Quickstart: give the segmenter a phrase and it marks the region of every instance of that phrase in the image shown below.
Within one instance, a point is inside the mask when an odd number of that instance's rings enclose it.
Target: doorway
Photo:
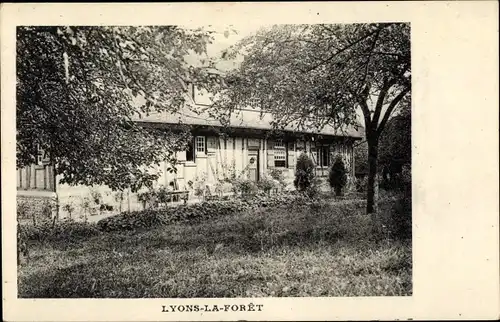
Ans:
[[[248,167],[249,179],[255,182],[259,181],[259,150],[257,149],[249,149],[248,152]]]

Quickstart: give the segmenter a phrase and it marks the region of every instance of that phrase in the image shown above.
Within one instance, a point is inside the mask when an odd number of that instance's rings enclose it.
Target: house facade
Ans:
[[[275,131],[271,126],[272,116],[251,108],[241,109],[231,117],[230,126],[222,126],[219,121],[204,113],[198,114],[187,108],[175,114],[155,113],[139,117],[135,121],[143,126],[170,129],[180,122],[190,125],[193,137],[188,149],[177,153],[176,171],[172,173],[167,172],[168,163],[160,164],[161,175],[156,183],[157,187],[175,185],[175,189],[192,191],[195,184],[201,181],[208,186],[215,185],[221,180],[232,175],[243,177],[256,182],[269,175],[271,171],[281,171],[292,189],[297,157],[302,153],[309,154],[316,166],[315,172],[317,177],[326,179],[328,175],[328,168],[337,154],[342,155],[351,176],[354,176],[355,164],[353,149],[354,143],[362,138],[361,129],[351,129],[341,132],[327,126],[320,131],[306,130],[298,131],[291,125],[279,131]],[[71,186],[60,184],[47,155],[41,150],[36,164],[18,170],[18,200],[24,201],[28,198],[41,200],[35,207],[35,211],[41,212],[40,207],[46,207],[49,200],[52,205],[52,211],[63,217],[68,216],[68,212],[81,213],[92,194],[98,193],[102,198],[102,202],[112,206],[115,211],[135,210],[142,209],[136,194],[125,192],[120,195],[103,186],[97,187]],[[190,103],[199,107],[211,103],[204,93],[197,93],[191,84],[188,94]],[[34,204],[28,203],[32,209]]]

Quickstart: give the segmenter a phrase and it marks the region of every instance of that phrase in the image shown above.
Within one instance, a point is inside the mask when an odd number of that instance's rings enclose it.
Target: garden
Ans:
[[[191,204],[180,204],[174,207],[149,207],[141,211],[126,212],[94,222],[80,222],[69,219],[28,222],[18,226],[18,294],[20,298],[155,298],[305,296],[391,296],[412,295],[411,214],[411,194],[404,191],[390,192],[381,190],[378,203],[379,211],[374,215],[367,215],[365,211],[366,203],[353,183],[348,191],[348,179],[340,164],[332,166],[328,180],[333,191],[322,191],[315,186],[316,179],[310,169],[310,161],[305,157],[298,160],[295,182],[296,191],[273,190],[263,182],[253,187],[240,178],[239,192],[231,197],[206,200]]]

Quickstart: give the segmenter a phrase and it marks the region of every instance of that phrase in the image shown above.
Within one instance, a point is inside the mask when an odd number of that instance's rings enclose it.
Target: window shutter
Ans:
[[[288,143],[288,168],[292,168],[292,170],[295,166],[295,156],[296,156],[294,147],[294,143],[293,141]]]
[[[267,167],[270,168],[274,168],[274,141],[272,140],[268,140],[267,143]]]
[[[316,166],[317,164],[318,166],[317,154],[316,156],[317,148],[313,146],[311,146],[311,152],[310,154],[311,158]]]
[[[216,139],[218,140],[218,138],[212,136],[208,136],[207,138],[206,136],[206,147],[207,153],[216,153],[217,148]]]

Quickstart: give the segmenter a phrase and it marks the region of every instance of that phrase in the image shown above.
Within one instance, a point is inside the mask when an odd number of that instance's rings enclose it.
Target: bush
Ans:
[[[148,190],[140,193],[138,193],[137,197],[138,201],[142,203],[144,208],[153,207],[153,208],[157,207],[158,203],[158,197],[156,192],[152,190]]]
[[[320,188],[321,184],[321,180],[319,178],[315,178],[311,181],[311,185],[306,188],[305,192],[308,197],[312,199],[314,199],[318,198],[321,190]]]
[[[256,193],[258,188],[254,181],[245,178],[242,178],[234,180],[233,185],[233,190],[236,194],[240,194],[245,195]]]
[[[337,156],[329,172],[329,182],[330,186],[334,189],[336,195],[341,197],[343,190],[347,183],[347,171],[344,163],[341,157]]]
[[[157,210],[148,209],[143,211],[129,212],[114,216],[102,219],[97,224],[98,229],[102,231],[122,231],[156,227],[178,222],[196,222],[233,214],[253,209],[275,207],[301,207],[311,205],[311,200],[302,194],[277,194],[269,196],[256,194],[242,198],[238,198],[230,200],[221,200],[205,201],[200,203],[180,205],[176,207],[169,207],[165,209]]]
[[[24,219],[28,218],[29,208],[27,202],[22,202],[22,201],[17,203],[17,218],[20,219]]]
[[[257,184],[258,189],[268,194],[270,193],[272,189],[277,188],[277,186],[274,180],[268,177],[265,176],[261,178]]]
[[[270,177],[275,180],[279,182],[279,183],[282,187],[286,187],[287,184],[285,180],[285,177],[282,170],[276,169],[271,169],[269,172]]]
[[[102,202],[102,195],[97,189],[91,188],[90,189],[90,197],[93,202],[97,205],[100,205]]]
[[[307,154],[303,153],[297,159],[295,175],[294,184],[295,188],[299,191],[306,191],[307,188],[310,187],[314,178],[314,170],[315,166],[311,158]]]
[[[62,210],[66,211],[68,213],[70,220],[72,217],[72,215],[75,210],[75,208],[72,202],[68,202],[62,206]]]
[[[402,240],[411,238],[412,234],[412,200],[411,195],[403,194],[403,196],[397,200],[395,204],[391,210],[391,225],[390,229],[393,234],[395,238]]]
[[[58,241],[71,243],[72,242],[88,238],[99,234],[96,224],[85,222],[77,222],[70,219],[65,219],[60,221],[48,220],[35,224],[37,225],[27,224],[22,224],[18,227],[21,238],[23,241],[52,242]]]
[[[364,176],[360,178],[356,178],[355,184],[357,192],[366,192],[367,188],[367,182],[368,184],[367,176]]]
[[[222,216],[234,213],[242,207],[242,204],[234,201],[206,201],[200,203],[185,205],[158,210],[148,209],[149,210],[123,213],[119,215],[102,219],[97,224],[100,231],[123,231],[162,226],[175,222],[196,221],[212,218],[218,216]]]

